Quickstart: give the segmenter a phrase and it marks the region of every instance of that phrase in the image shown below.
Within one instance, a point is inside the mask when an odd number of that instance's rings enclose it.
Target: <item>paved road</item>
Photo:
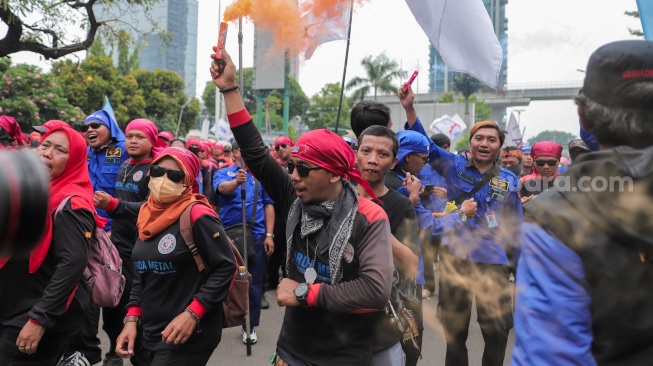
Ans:
[[[208,366],[256,366],[269,365],[268,359],[275,349],[277,338],[283,317],[284,310],[276,305],[276,299],[274,291],[269,291],[266,295],[271,304],[270,309],[262,310],[260,327],[256,329],[259,339],[258,343],[252,346],[252,356],[246,356],[246,348],[242,341],[240,328],[233,328],[223,331],[222,340],[209,362]],[[425,325],[425,331],[423,343],[423,356],[418,365],[444,365],[444,360],[446,347],[442,329],[435,315],[437,299],[433,297],[424,301]],[[484,344],[476,318],[475,312],[473,312],[467,345],[469,352],[470,365],[481,365],[481,361]],[[514,343],[514,334],[511,330],[504,366],[510,365],[510,356]],[[108,340],[105,333],[100,330],[103,348],[108,348]]]

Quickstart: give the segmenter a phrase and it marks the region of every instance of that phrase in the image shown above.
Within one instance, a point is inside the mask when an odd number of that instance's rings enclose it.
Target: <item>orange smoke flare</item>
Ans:
[[[307,23],[301,16],[308,12],[313,11],[313,21],[318,23],[338,15],[338,5],[349,5],[350,0],[316,0],[304,1],[300,7],[292,0],[237,0],[227,7],[224,14],[224,21],[228,22],[236,20],[241,17],[248,19],[258,27],[273,34],[274,42],[272,49],[282,52],[287,49],[293,52],[303,52],[310,47],[313,41],[306,34]],[[356,0],[360,4],[365,0]]]

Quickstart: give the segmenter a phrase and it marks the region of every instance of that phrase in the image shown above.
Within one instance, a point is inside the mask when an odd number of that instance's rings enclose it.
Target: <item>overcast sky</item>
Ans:
[[[633,38],[628,32],[628,27],[641,29],[640,21],[623,15],[624,11],[637,9],[635,0],[510,0],[506,8],[508,22],[508,84],[569,82],[582,80],[583,74],[578,69],[583,70],[591,53],[601,45],[611,41]],[[417,68],[421,73],[413,88],[416,92],[428,92],[428,39],[418,25],[405,2],[401,0],[368,0],[355,9],[347,74],[347,81],[355,76],[365,76],[359,62],[366,56],[386,52],[389,57],[399,60],[409,74]],[[299,82],[309,97],[315,94],[327,83],[341,82],[346,45],[346,41],[335,41],[319,47],[311,59],[301,64]],[[578,134],[576,110],[572,101],[530,103],[521,114],[521,124],[526,127],[526,139],[546,129],[556,129]],[[211,47],[216,43],[220,17],[218,0],[199,0],[198,93],[203,90],[205,82],[211,79],[208,70]],[[243,61],[245,68],[253,64],[253,25],[245,21],[243,48]],[[237,63],[238,45],[236,24],[231,24],[226,47]],[[34,62],[47,70],[48,65],[32,55],[23,53],[14,57],[14,62]],[[232,1],[222,0],[222,11]]]

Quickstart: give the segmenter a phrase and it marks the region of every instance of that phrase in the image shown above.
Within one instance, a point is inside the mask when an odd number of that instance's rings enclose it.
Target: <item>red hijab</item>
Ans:
[[[196,181],[200,171],[200,161],[198,157],[189,150],[177,147],[167,147],[158,158],[151,163],[154,165],[164,158],[169,157],[175,160],[185,174],[183,183],[187,187],[178,199],[169,203],[163,203],[156,201],[151,194],[146,203],[141,207],[138,218],[137,225],[139,232],[139,238],[143,241],[153,238],[178,220],[184,211],[190,204],[195,203],[207,206],[217,217],[212,207],[204,196],[200,194],[194,194],[192,186],[197,184]]]
[[[54,132],[61,131],[65,133],[69,142],[69,158],[62,173],[50,182],[50,194],[47,217],[45,223],[44,234],[41,240],[31,252],[29,262],[29,273],[34,273],[40,268],[49,250],[52,238],[53,226],[53,215],[60,204],[66,197],[73,196],[70,201],[73,210],[82,209],[95,213],[93,194],[93,188],[89,176],[86,159],[87,155],[87,149],[85,139],[73,129],[59,126],[51,129],[43,136],[41,143]],[[97,227],[103,228],[105,221],[98,216],[94,214]],[[9,258],[0,258],[0,268],[7,262]]]
[[[18,142],[19,146],[23,146],[24,142],[21,131],[20,127],[15,118],[8,116],[0,116],[0,127],[6,131],[12,138]]]
[[[302,159],[316,165],[346,180],[351,180],[362,186],[368,193],[372,200],[378,201],[368,182],[362,178],[360,171],[356,167],[356,158],[354,153],[350,146],[338,135],[325,129],[317,129],[303,134],[297,141],[293,147],[291,152],[291,156],[299,159]]]

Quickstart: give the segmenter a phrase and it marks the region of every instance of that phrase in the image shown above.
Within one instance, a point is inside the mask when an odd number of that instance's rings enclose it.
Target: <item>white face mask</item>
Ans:
[[[165,176],[153,178],[151,176],[148,186],[150,193],[156,201],[163,203],[169,203],[174,201],[179,198],[186,188],[184,185],[175,183],[170,180]]]

